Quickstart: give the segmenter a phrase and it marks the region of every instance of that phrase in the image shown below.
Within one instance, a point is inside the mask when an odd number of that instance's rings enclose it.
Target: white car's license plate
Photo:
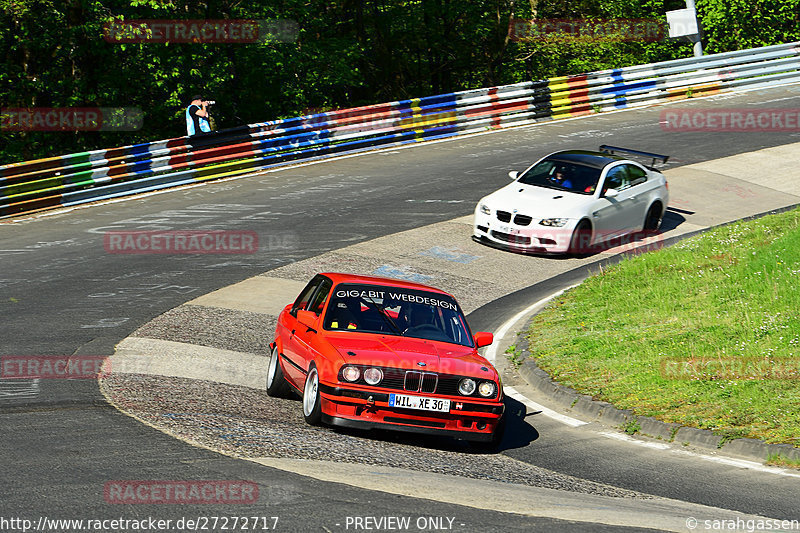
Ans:
[[[441,412],[449,412],[450,408],[450,400],[399,394],[389,394],[389,406],[392,407]]]

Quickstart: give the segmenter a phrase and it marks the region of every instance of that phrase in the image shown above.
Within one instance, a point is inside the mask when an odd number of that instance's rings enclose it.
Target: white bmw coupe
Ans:
[[[637,232],[654,233],[658,231],[669,200],[668,186],[664,175],[652,166],[658,161],[666,163],[668,156],[602,145],[599,152],[574,150],[556,152],[541,159],[520,174],[515,171],[509,173],[512,183],[481,199],[475,208],[473,240],[494,246],[529,253],[586,253],[604,242]],[[653,159],[650,166],[619,156],[617,152]]]

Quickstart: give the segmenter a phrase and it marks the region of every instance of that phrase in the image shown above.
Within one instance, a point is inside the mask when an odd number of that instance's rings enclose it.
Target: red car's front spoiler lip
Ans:
[[[440,413],[396,408],[388,406],[388,396],[390,392],[375,392],[322,385],[321,389],[323,422],[331,425],[364,429],[384,429],[446,436],[475,441],[490,441],[495,428],[502,418],[505,409],[501,398],[487,402],[471,402],[463,398],[455,399],[443,396],[432,396],[439,398],[447,398],[452,402],[462,404],[462,409],[454,409],[447,413]],[[485,426],[478,430],[478,425]],[[408,391],[397,391],[402,394]]]
[[[327,424],[334,426],[354,428],[359,429],[385,429],[395,431],[400,431],[414,433],[422,433],[428,435],[438,435],[479,442],[490,442],[493,438],[493,432],[481,432],[465,430],[457,430],[438,428],[383,422],[378,422],[357,418],[346,418],[337,416],[333,416],[323,413],[322,416],[322,421]]]

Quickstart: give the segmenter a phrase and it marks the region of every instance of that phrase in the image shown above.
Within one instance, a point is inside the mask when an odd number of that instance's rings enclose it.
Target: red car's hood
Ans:
[[[360,335],[349,333],[328,335],[328,340],[339,352],[344,362],[433,372],[445,374],[464,375],[494,379],[497,375],[493,367],[472,348],[448,343],[405,337],[399,337],[384,335]]]

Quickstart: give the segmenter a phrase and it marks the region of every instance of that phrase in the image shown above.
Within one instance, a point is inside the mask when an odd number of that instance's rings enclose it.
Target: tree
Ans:
[[[303,114],[309,111],[341,108],[658,61],[691,55],[689,44],[670,41],[577,40],[555,35],[527,40],[514,40],[508,24],[515,19],[593,18],[597,20],[622,18],[663,19],[665,11],[684,7],[681,0],[335,0],[149,0],[0,0],[0,101],[3,107],[134,107],[144,111],[142,130],[122,132],[1,132],[0,165],[22,160],[185,135],[184,114],[189,96],[201,91],[219,103],[211,110],[219,128]],[[800,40],[799,0],[696,0],[710,52]],[[246,44],[117,42],[103,31],[111,21],[134,19],[280,19],[292,21],[300,28],[296,39],[285,42],[270,40]]]

